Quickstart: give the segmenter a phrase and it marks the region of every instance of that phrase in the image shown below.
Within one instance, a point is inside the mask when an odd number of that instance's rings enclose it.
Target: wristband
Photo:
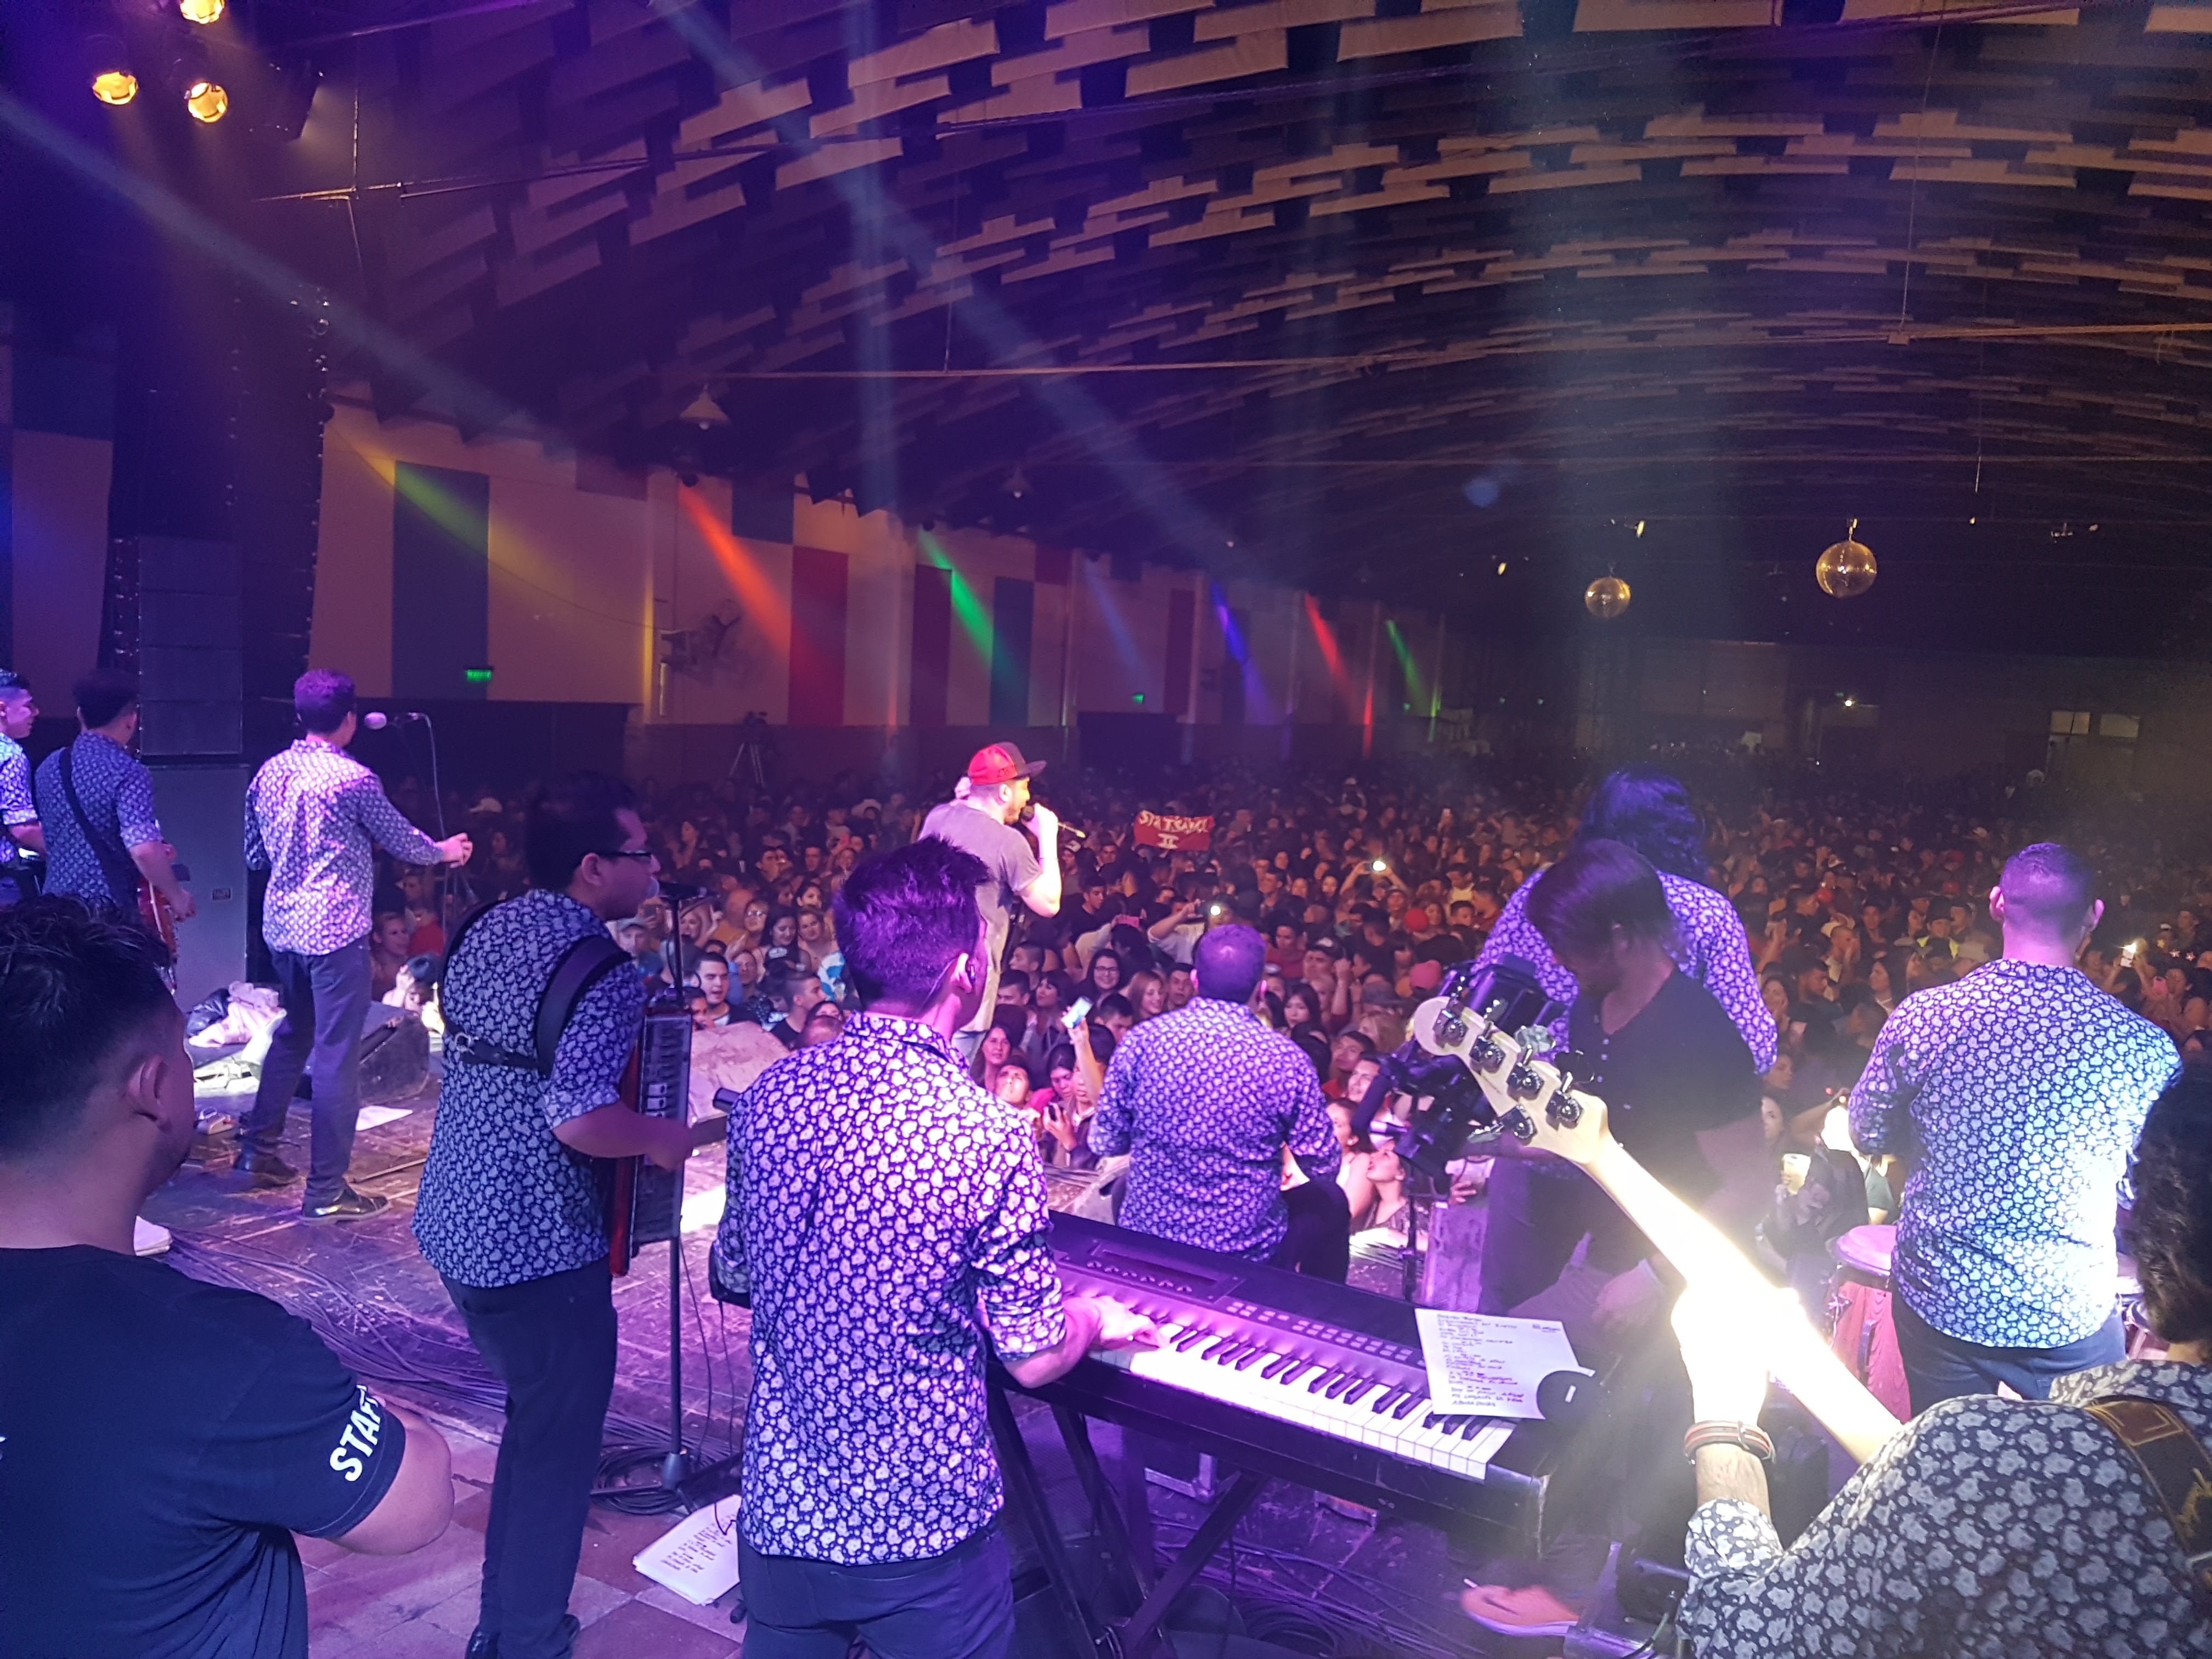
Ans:
[[[1684,1456],[1693,1461],[1698,1451],[1710,1446],[1730,1444],[1770,1464],[1774,1461],[1775,1449],[1771,1439],[1755,1425],[1713,1420],[1694,1423],[1684,1437]]]

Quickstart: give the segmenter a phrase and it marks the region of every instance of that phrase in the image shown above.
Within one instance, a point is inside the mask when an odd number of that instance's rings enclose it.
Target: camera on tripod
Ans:
[[[1456,1053],[1435,1054],[1413,1037],[1382,1060],[1377,1076],[1354,1111],[1352,1129],[1364,1138],[1385,1101],[1402,1093],[1416,1102],[1407,1125],[1396,1133],[1398,1155],[1415,1171],[1441,1180],[1449,1164],[1464,1155],[1471,1141],[1517,1131],[1492,1110],[1474,1075]],[[1540,1030],[1558,1017],[1562,1006],[1543,991],[1534,964],[1509,955],[1479,967],[1462,963],[1450,969],[1439,988],[1437,1000],[1444,1005],[1438,1031],[1455,1020],[1466,1023],[1450,1041],[1456,1045],[1476,1024],[1508,1031]]]

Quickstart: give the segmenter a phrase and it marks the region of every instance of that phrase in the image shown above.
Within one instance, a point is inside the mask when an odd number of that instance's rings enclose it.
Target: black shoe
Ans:
[[[479,1629],[471,1634],[465,1655],[465,1659],[498,1659],[498,1638]],[[564,1614],[561,1625],[561,1634],[570,1648],[580,1630],[580,1620],[574,1614]]]
[[[320,1202],[303,1205],[302,1214],[307,1220],[351,1221],[367,1218],[381,1213],[389,1207],[390,1200],[385,1197],[363,1194],[347,1185],[334,1198]]]
[[[246,1186],[256,1190],[277,1188],[290,1185],[301,1178],[301,1172],[276,1154],[246,1153],[239,1158],[236,1167],[248,1176]]]

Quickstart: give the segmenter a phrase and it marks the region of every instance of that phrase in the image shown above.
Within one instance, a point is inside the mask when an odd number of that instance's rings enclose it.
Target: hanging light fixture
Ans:
[[[212,125],[221,120],[228,112],[229,102],[227,92],[220,84],[202,76],[189,82],[185,90],[185,107],[193,118],[204,124]]]
[[[225,9],[225,0],[179,0],[178,8],[179,13],[186,21],[201,26],[212,25],[221,18]]]
[[[1858,520],[1852,520],[1845,538],[1827,547],[1820,556],[1815,565],[1815,577],[1823,592],[1832,597],[1847,599],[1865,593],[1875,582],[1877,573],[1876,561],[1870,548],[1855,539]]]
[[[1601,621],[1610,621],[1618,618],[1628,609],[1632,599],[1632,590],[1628,583],[1613,573],[1591,581],[1584,592],[1583,602],[1589,613]]]
[[[139,88],[138,80],[131,70],[128,51],[120,37],[107,33],[91,36],[84,42],[88,84],[93,94],[104,103],[118,107],[133,101]]]

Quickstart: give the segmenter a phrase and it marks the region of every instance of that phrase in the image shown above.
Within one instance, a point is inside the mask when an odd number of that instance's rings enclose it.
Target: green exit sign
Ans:
[[[1145,693],[1139,692],[1133,695],[1133,702],[1140,705],[1144,703],[1146,700]]]
[[[471,684],[489,684],[493,680],[494,670],[489,666],[465,667],[464,673],[465,680]]]

